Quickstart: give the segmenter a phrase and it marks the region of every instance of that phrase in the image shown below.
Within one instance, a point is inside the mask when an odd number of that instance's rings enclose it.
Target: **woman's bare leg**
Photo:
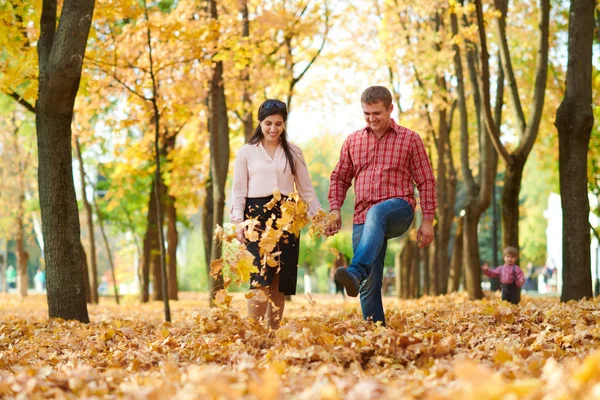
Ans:
[[[247,304],[248,316],[253,319],[257,321],[264,321],[266,316],[269,295],[270,291],[269,288],[258,288],[256,289],[252,289],[249,291],[255,295],[252,298],[248,299]]]
[[[279,291],[279,273],[276,273],[273,279],[272,284],[270,290],[270,300],[268,303],[266,311],[266,319],[267,327],[272,329],[276,329],[279,327],[282,317],[284,309],[285,303],[285,294]]]

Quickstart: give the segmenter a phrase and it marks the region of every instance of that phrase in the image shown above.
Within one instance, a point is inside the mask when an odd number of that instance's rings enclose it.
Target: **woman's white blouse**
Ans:
[[[260,141],[258,144],[246,144],[240,148],[237,154],[234,166],[232,204],[230,215],[232,222],[240,222],[244,220],[244,214],[246,198],[255,198],[271,196],[277,188],[283,196],[294,192],[294,184],[300,196],[308,205],[309,216],[313,216],[316,212],[322,208],[316,195],[301,149],[297,146],[289,143],[290,149],[294,158],[296,170],[296,177],[293,176],[281,144],[277,147],[274,157],[270,157]]]

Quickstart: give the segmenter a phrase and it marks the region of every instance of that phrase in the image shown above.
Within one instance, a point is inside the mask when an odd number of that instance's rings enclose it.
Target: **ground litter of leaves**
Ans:
[[[173,323],[164,323],[162,302],[140,305],[134,298],[119,306],[105,299],[98,305],[89,306],[91,324],[48,319],[45,297],[33,294],[23,301],[15,295],[0,294],[0,398],[71,398],[212,399],[410,399],[600,399],[600,302],[596,300],[562,304],[555,298],[524,298],[520,306],[513,306],[501,301],[492,293],[483,301],[468,301],[464,293],[411,300],[385,299],[387,327],[362,322],[356,298],[346,300],[328,295],[296,296],[287,304],[282,327],[276,331],[268,331],[247,318],[243,294],[235,294],[230,309],[207,307],[206,295],[182,294],[183,300],[171,302]]]

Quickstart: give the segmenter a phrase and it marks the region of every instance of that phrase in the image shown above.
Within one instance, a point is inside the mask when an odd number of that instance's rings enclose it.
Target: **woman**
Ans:
[[[285,295],[295,294],[298,268],[299,238],[290,233],[286,233],[279,242],[274,251],[281,251],[279,258],[279,267],[266,267],[261,264],[258,242],[246,242],[243,233],[242,221],[249,218],[258,218],[261,224],[260,229],[264,229],[267,221],[274,213],[278,219],[281,215],[279,204],[267,211],[264,206],[272,200],[274,191],[278,189],[282,196],[281,202],[296,188],[302,199],[308,203],[309,215],[313,215],[322,208],[316,196],[302,152],[300,148],[288,142],[285,127],[287,116],[287,106],[279,100],[269,99],[262,103],[258,111],[259,125],[247,144],[241,147],[237,154],[234,168],[231,216],[232,222],[238,224],[237,232],[238,238],[254,256],[259,273],[252,274],[250,280],[252,296],[248,301],[248,312],[250,317],[259,320],[264,319],[268,327],[275,329],[279,326],[283,312]]]

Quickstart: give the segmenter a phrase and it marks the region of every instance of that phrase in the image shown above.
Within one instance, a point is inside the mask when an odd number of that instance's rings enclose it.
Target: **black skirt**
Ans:
[[[278,258],[280,270],[279,275],[279,291],[287,295],[292,295],[296,294],[296,289],[298,270],[299,246],[299,237],[291,233],[285,232],[284,233],[273,251],[275,252],[282,251]],[[273,196],[259,198],[246,198],[245,219],[257,218],[260,223],[260,233],[266,228],[266,221],[274,215],[276,219],[281,217],[281,212],[280,205],[284,198],[269,211],[264,206],[273,199]],[[271,285],[274,276],[277,271],[278,267],[262,266],[258,242],[248,242],[247,249],[254,257],[254,264],[260,272],[251,274],[250,279],[250,288],[265,287]]]

